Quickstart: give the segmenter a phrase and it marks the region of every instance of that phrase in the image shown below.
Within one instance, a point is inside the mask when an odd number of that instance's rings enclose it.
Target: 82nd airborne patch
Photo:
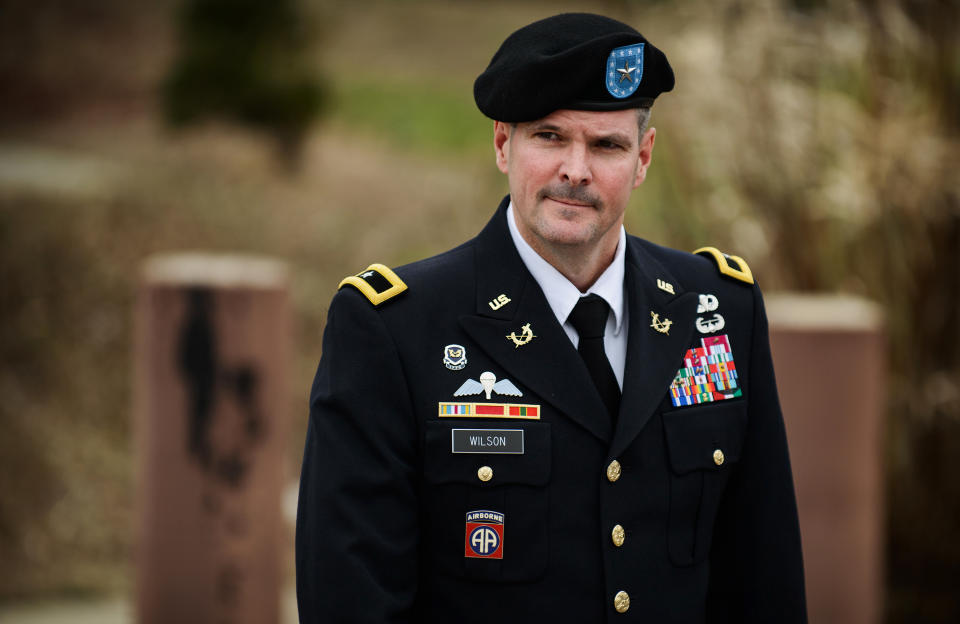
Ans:
[[[504,514],[495,511],[485,510],[476,510],[466,513],[465,550],[465,557],[470,558],[503,559]]]

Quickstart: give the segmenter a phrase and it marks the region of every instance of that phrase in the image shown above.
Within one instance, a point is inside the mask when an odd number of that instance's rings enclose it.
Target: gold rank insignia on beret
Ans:
[[[407,290],[407,285],[388,267],[382,264],[374,263],[361,273],[344,278],[338,285],[338,290],[347,284],[359,290],[374,306],[378,305],[394,297]]]
[[[738,256],[730,255],[723,253],[714,247],[707,246],[697,249],[692,253],[702,255],[712,258],[716,263],[721,274],[749,284],[754,284],[754,279],[751,270],[745,261]],[[732,265],[730,261],[734,261]]]

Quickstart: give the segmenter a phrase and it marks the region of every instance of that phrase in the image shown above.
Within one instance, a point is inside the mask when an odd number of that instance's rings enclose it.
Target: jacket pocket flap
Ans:
[[[508,484],[518,484],[542,486],[548,482],[551,468],[550,424],[541,422],[503,423],[475,422],[453,424],[442,421],[427,421],[423,472],[430,483],[464,483],[487,487]],[[482,439],[507,440],[507,445],[485,446],[479,442],[471,445],[469,441],[470,435]],[[483,472],[483,480],[479,470],[484,467],[491,469]]]
[[[721,402],[713,404],[678,409],[663,414],[664,431],[672,470],[678,475],[697,470],[721,470],[728,465],[739,461],[747,420],[747,405],[745,401]]]

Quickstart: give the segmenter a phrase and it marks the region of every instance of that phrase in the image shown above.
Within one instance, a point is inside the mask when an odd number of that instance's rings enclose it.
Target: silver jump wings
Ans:
[[[521,397],[523,393],[508,379],[496,380],[496,376],[492,372],[486,371],[480,375],[480,382],[470,378],[462,384],[459,389],[454,392],[454,397],[473,395],[484,393],[489,401],[493,392],[503,395]]]

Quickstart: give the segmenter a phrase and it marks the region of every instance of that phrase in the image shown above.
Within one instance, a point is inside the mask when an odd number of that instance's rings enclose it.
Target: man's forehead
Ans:
[[[626,134],[631,137],[636,134],[638,109],[634,108],[614,111],[589,111],[566,109],[557,110],[542,118],[527,122],[521,122],[516,125],[528,128],[535,128],[570,130],[574,130],[593,136],[620,134]]]

